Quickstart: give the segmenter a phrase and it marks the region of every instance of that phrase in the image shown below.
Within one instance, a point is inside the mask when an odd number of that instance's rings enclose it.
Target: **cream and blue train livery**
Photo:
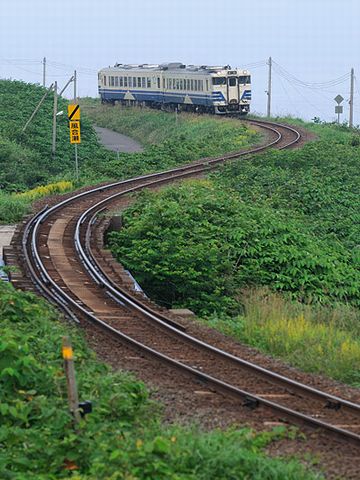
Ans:
[[[250,109],[251,93],[251,81],[249,71],[240,69],[233,69],[229,66],[203,66],[185,65],[181,63],[166,63],[168,64],[154,65],[147,64],[139,65],[131,65],[117,64],[113,67],[101,69],[98,75],[99,91],[102,102],[130,104],[141,104],[168,110],[178,109],[183,110],[221,114],[232,112],[243,114],[248,113]]]

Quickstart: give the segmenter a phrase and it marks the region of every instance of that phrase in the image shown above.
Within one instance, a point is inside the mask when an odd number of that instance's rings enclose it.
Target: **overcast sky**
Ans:
[[[294,115],[307,119],[317,116],[327,120],[334,119],[334,97],[340,93],[344,98],[344,119],[348,119],[349,78],[337,86],[335,81],[320,88],[305,86],[296,79],[309,84],[330,82],[350,73],[353,66],[357,77],[355,93],[355,123],[360,124],[360,0],[134,0],[130,1],[118,0],[0,0],[0,77],[21,79],[32,82],[42,82],[42,58],[46,56],[48,63],[48,84],[57,79],[61,87],[65,83],[73,68],[77,68],[79,77],[79,95],[97,96],[97,71],[101,68],[116,63],[155,63],[178,61],[189,64],[228,64],[241,67],[249,65],[253,78],[253,95],[252,110],[258,113],[266,112],[267,67],[266,62],[270,54],[276,62],[273,77],[273,113]],[[295,77],[290,77],[282,68]]]

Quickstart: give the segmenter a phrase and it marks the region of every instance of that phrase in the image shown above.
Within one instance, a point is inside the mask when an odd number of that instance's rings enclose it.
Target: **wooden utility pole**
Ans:
[[[268,88],[267,93],[268,97],[267,102],[267,117],[270,117],[271,115],[271,105],[272,85],[272,59],[270,56],[268,62],[269,67],[268,78]]]
[[[47,86],[46,85],[46,57],[44,57],[43,60],[43,87]]]
[[[349,127],[352,128],[353,126],[353,122],[354,102],[354,68],[352,68],[351,70],[351,74],[350,93],[350,99],[349,103],[350,107],[349,120]]]
[[[73,81],[74,79],[74,104],[78,103],[76,102],[77,96],[77,72],[78,71],[74,70]]]
[[[64,336],[62,346],[62,353],[64,361],[64,368],[66,377],[67,385],[68,398],[69,408],[74,418],[75,426],[79,423],[81,419],[81,415],[79,409],[79,405],[78,394],[75,376],[75,371],[73,353],[72,346],[69,337]]]
[[[57,116],[57,103],[58,98],[57,85],[57,81],[55,81],[54,86],[54,97],[53,116],[53,125],[52,144],[52,153],[53,159],[55,158],[56,150],[56,136]]]

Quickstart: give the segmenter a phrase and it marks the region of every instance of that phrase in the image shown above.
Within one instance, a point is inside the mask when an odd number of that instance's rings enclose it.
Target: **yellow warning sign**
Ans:
[[[80,120],[80,108],[79,104],[70,104],[72,105],[68,105],[68,116],[69,120]]]
[[[71,121],[69,122],[70,132],[70,143],[72,144],[76,144],[81,143],[80,126],[80,121]]]

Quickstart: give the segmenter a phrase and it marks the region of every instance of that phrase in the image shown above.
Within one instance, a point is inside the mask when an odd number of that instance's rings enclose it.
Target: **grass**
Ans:
[[[318,373],[360,388],[360,311],[344,306],[332,307],[310,306],[288,300],[267,290],[252,290],[241,296],[244,309],[244,315],[231,318],[222,318],[215,316],[209,319],[210,325],[239,340],[260,349],[274,357],[281,358],[304,371]]]
[[[260,137],[252,128],[246,128],[238,120],[227,118],[219,118],[214,116],[185,113],[177,115],[147,108],[135,107],[128,107],[103,105],[97,100],[85,98],[81,100],[81,106],[84,112],[93,120],[96,125],[111,129],[130,136],[146,147],[176,141],[180,138],[184,142],[193,144],[195,151],[201,146],[201,157],[223,153],[233,150],[240,149],[249,145]]]
[[[22,214],[30,210],[31,194],[24,195],[29,199],[28,204],[17,202],[7,194],[22,192],[61,181],[72,181],[76,187],[112,180],[122,179],[153,172],[203,157],[220,154],[232,150],[238,150],[251,144],[257,140],[258,136],[256,132],[233,120],[222,122],[218,119],[193,115],[180,115],[177,123],[172,115],[148,109],[121,109],[102,105],[97,100],[86,99],[81,102],[82,110],[81,125],[82,141],[78,148],[80,172],[80,180],[74,179],[74,149],[69,140],[68,121],[66,115],[58,116],[57,129],[56,157],[52,156],[51,152],[53,99],[51,93],[47,98],[25,132],[21,131],[45,91],[42,87],[16,81],[0,80],[0,97],[2,108],[0,112],[0,200],[0,222],[4,223],[15,222],[21,219]],[[135,154],[116,154],[105,149],[100,144],[91,122],[119,131],[139,139],[145,146],[144,152]],[[67,112],[67,100],[59,98],[58,109]]]
[[[68,478],[79,480],[107,479],[168,480],[211,480],[243,478],[278,480],[314,480],[321,477],[312,473],[293,459],[268,458],[263,451],[270,443],[294,437],[294,431],[278,428],[270,432],[256,433],[247,428],[205,432],[196,427],[164,426],[161,421],[160,408],[149,399],[149,393],[142,383],[122,372],[114,372],[97,360],[94,354],[86,346],[81,334],[75,327],[66,326],[59,321],[53,309],[32,294],[17,291],[9,284],[0,281],[0,448],[0,476],[3,480],[33,478],[41,480]],[[75,364],[80,400],[90,399],[93,403],[93,411],[80,423],[80,434],[75,434],[67,405],[66,386],[61,356],[61,341],[64,334],[71,335],[75,356]]]
[[[61,181],[36,187],[27,191],[18,193],[9,193],[0,191],[0,224],[10,224],[15,223],[20,220],[23,216],[31,211],[31,203],[34,201],[47,196],[66,193],[74,189],[74,184],[70,181],[61,180]]]

